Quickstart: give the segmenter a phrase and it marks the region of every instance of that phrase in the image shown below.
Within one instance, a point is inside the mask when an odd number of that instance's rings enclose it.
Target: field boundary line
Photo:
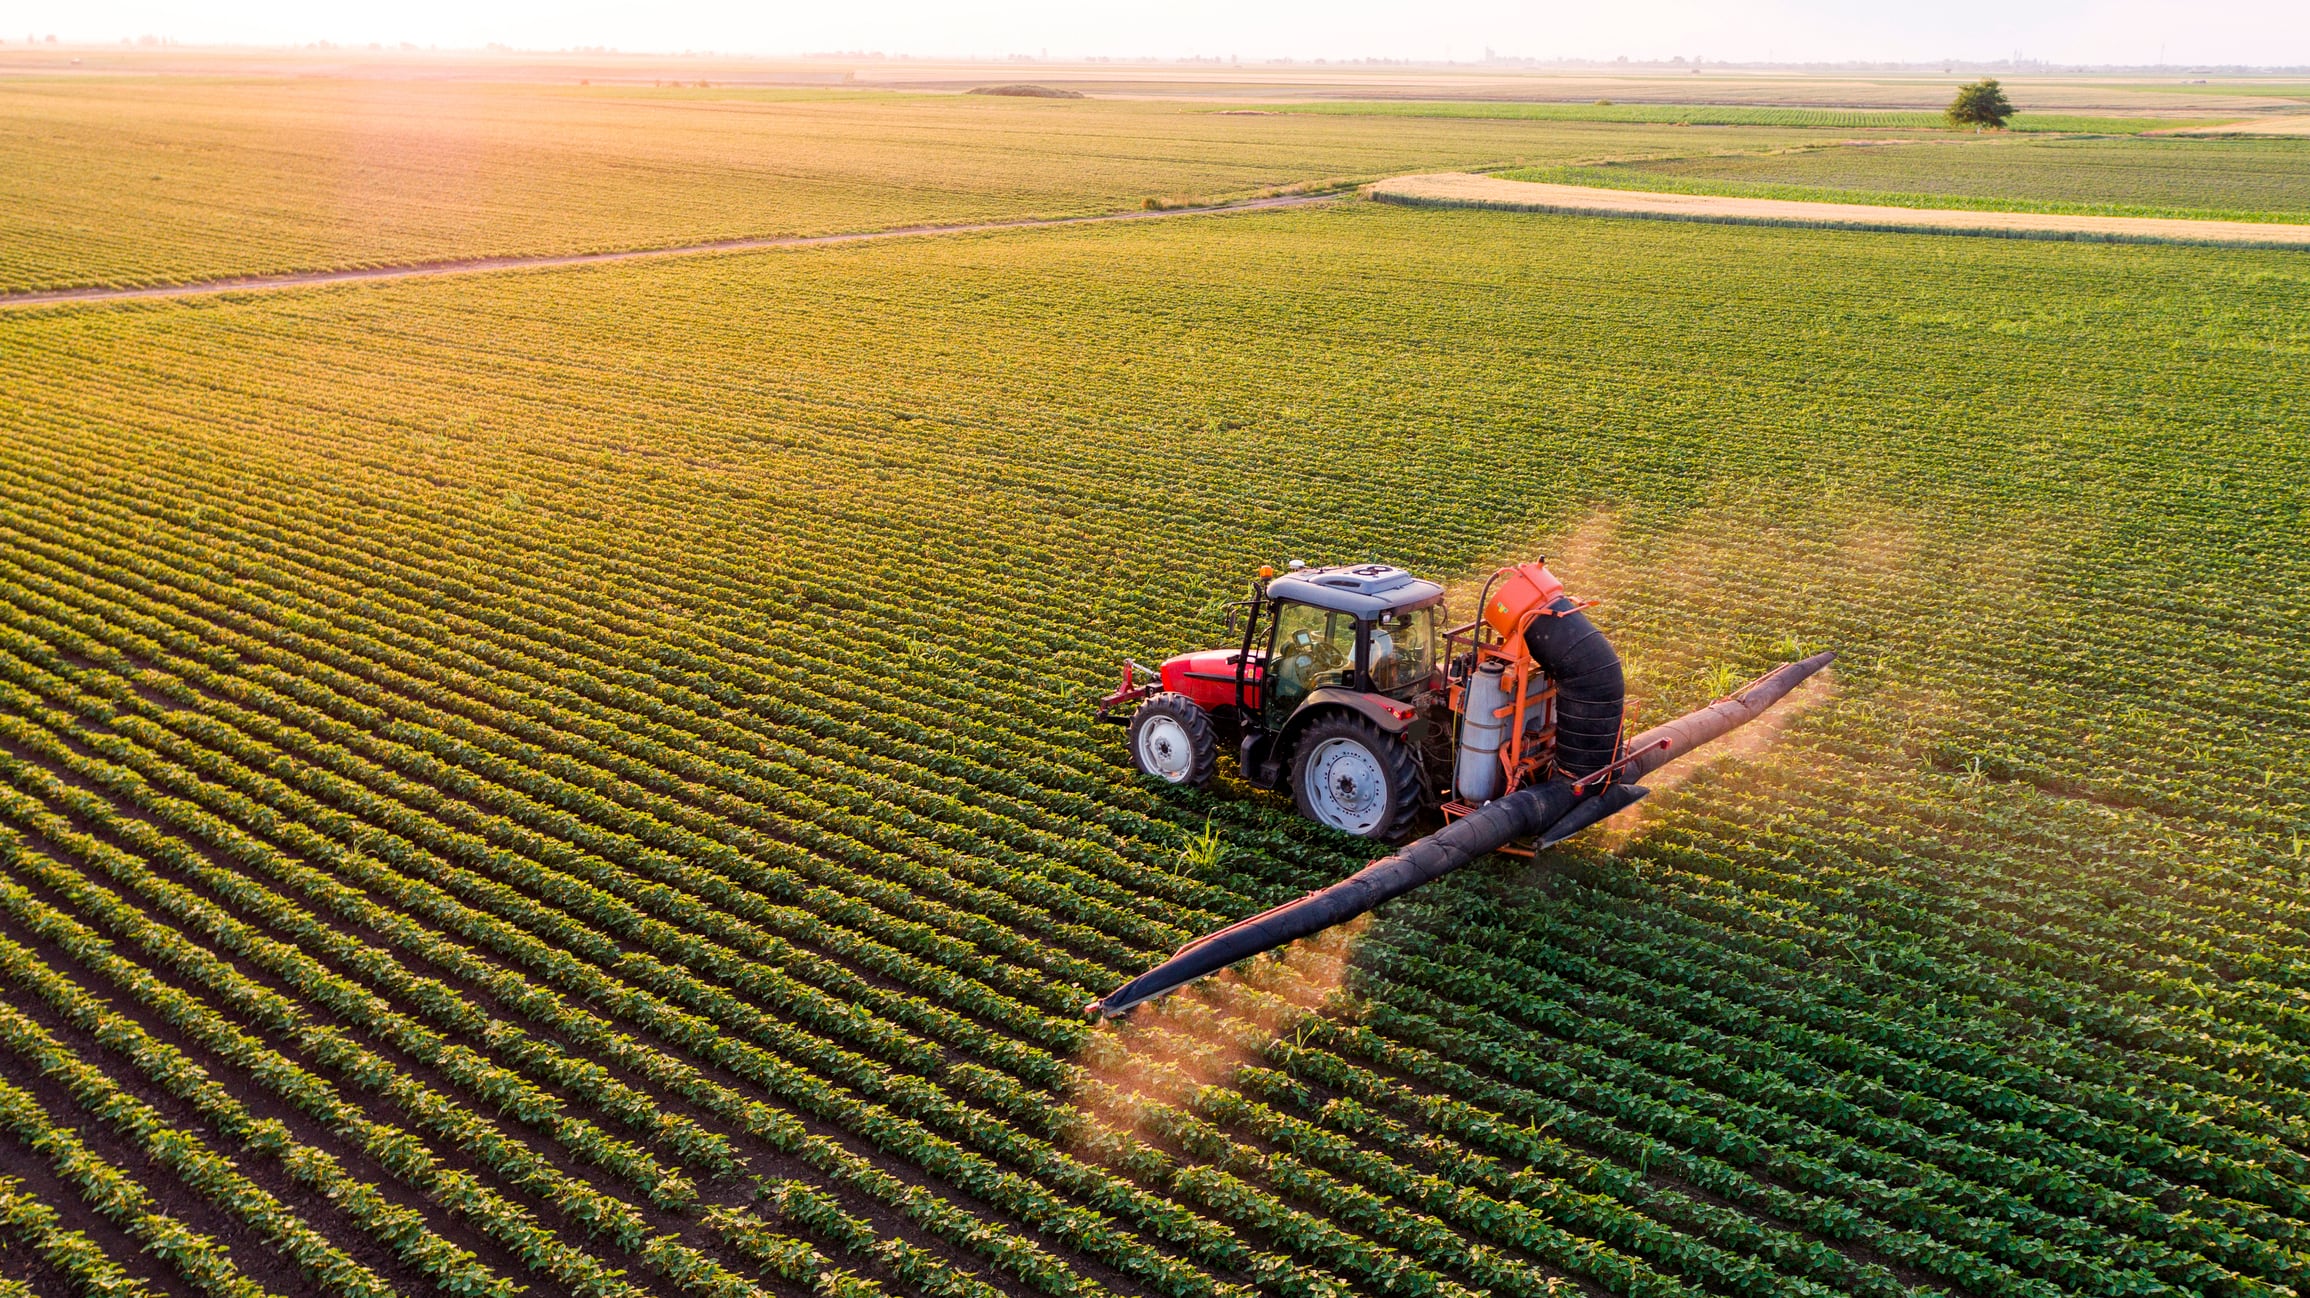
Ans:
[[[1374,200],[1395,204],[1714,223],[2092,242],[2172,244],[2310,250],[2310,225],[2167,218],[1916,208],[1612,189],[1504,179],[1470,173],[1437,173],[1390,178],[1365,188]]]
[[[655,247],[558,254],[507,255],[320,270],[274,272],[146,286],[85,286],[0,293],[0,308],[128,301],[532,269],[547,269],[721,253],[802,248],[892,240],[1272,210],[1337,200],[1338,192],[1283,195],[1200,206],[1122,211],[1063,217],[1028,217],[955,224],[929,224],[817,235],[759,236]]]

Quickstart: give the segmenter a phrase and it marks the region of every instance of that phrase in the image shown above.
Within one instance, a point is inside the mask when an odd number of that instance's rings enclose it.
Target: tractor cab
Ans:
[[[1273,579],[1267,584],[1264,714],[1271,727],[1278,728],[1316,691],[1341,689],[1408,702],[1437,685],[1437,618],[1443,599],[1443,588],[1392,566],[1374,564],[1340,568],[1306,569]]]

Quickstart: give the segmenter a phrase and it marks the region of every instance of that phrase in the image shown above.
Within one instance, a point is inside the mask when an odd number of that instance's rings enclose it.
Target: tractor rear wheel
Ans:
[[[1292,770],[1294,798],[1302,815],[1345,832],[1382,841],[1394,841],[1408,832],[1421,804],[1419,768],[1406,745],[1361,716],[1341,715],[1317,721],[1297,740]]]
[[[1208,714],[1193,701],[1178,693],[1166,692],[1153,695],[1131,717],[1126,734],[1134,764],[1140,772],[1173,783],[1200,787],[1208,783],[1214,773],[1217,747],[1216,735]]]

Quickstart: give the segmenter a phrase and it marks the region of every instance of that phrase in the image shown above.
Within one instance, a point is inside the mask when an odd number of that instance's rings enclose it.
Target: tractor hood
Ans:
[[[1208,711],[1235,703],[1235,676],[1238,650],[1211,649],[1176,656],[1165,661],[1159,670],[1165,691],[1184,695]],[[1256,653],[1245,673],[1247,691],[1244,701],[1248,706],[1258,706],[1263,664]]]
[[[1273,579],[1267,585],[1268,598],[1303,603],[1367,620],[1396,611],[1420,608],[1440,601],[1444,594],[1444,587],[1389,564],[1361,564],[1302,569]]]
[[[1184,681],[1197,678],[1233,680],[1239,652],[1226,649],[1211,649],[1177,655],[1165,661],[1160,668],[1165,688],[1179,691]],[[1256,658],[1249,674],[1251,679],[1258,679],[1259,665]]]

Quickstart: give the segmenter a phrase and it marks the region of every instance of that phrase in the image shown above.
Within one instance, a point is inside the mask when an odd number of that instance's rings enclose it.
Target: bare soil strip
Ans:
[[[588,253],[490,257],[314,271],[270,273],[163,285],[127,287],[92,286],[0,293],[0,308],[49,304],[109,302],[513,270],[567,267],[713,253],[846,244],[893,239],[1219,214],[1300,206],[1332,200],[1333,194],[1294,194],[1222,204],[1053,218],[1025,218],[952,225],[923,225],[826,235],[744,238],[654,248],[615,250]]]
[[[1441,173],[1393,178],[1368,187],[1375,200],[1404,204],[1741,224],[1826,227],[1860,230],[2102,242],[2167,243],[2310,249],[2310,225],[2203,220],[1931,209],[1619,190],[1509,180],[1467,173]]]
[[[2250,119],[2218,125],[2144,132],[2148,135],[2202,137],[2251,136],[2310,137],[2310,114],[2291,114]]]

